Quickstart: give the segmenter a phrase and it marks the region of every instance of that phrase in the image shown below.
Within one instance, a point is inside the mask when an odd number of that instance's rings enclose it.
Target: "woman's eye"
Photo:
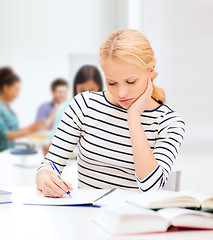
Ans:
[[[115,85],[115,83],[107,83],[110,85]]]
[[[128,82],[128,84],[133,84],[137,81],[131,81],[133,82]]]

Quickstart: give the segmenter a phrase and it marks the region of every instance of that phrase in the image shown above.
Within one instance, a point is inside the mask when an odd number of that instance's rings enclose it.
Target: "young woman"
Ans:
[[[20,89],[21,85],[19,77],[9,68],[7,67],[2,67],[4,68],[0,68],[0,151],[6,150],[6,149],[15,147],[14,146],[14,140],[18,138],[26,136],[35,131],[37,131],[42,128],[43,128],[43,123],[39,121],[38,121],[28,127],[19,129],[17,117],[10,107],[10,103],[14,101],[18,96]]]
[[[74,147],[78,144],[79,148],[78,163],[78,182],[79,188],[110,188],[115,187],[125,189],[140,189],[142,192],[161,189],[167,181],[173,164],[176,158],[183,139],[184,129],[184,122],[174,110],[164,104],[165,98],[164,91],[152,84],[157,74],[154,70],[156,62],[153,51],[146,37],[134,30],[120,30],[111,34],[103,44],[100,50],[100,60],[105,76],[108,91],[96,92],[89,91],[77,95],[71,102],[62,118],[48,153],[41,165],[37,174],[37,186],[46,196],[59,197],[73,187],[68,182],[66,187],[51,170],[49,160],[53,161],[61,172],[66,165]]]

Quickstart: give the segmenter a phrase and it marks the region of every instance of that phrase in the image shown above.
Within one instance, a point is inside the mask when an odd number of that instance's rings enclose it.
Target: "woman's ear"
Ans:
[[[149,72],[150,76],[148,76],[152,79],[154,73],[155,65],[154,65],[150,68]]]

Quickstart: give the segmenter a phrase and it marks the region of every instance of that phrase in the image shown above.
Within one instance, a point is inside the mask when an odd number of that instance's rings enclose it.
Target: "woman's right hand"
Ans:
[[[68,191],[73,189],[70,183],[63,181],[66,183],[64,184],[62,180],[60,180],[58,176],[56,174],[52,173],[51,172],[44,180],[41,189],[43,193],[46,197],[55,197],[53,198],[61,197],[68,192]]]
[[[45,129],[44,128],[44,121],[40,120],[37,121],[29,126],[29,132],[31,133]]]

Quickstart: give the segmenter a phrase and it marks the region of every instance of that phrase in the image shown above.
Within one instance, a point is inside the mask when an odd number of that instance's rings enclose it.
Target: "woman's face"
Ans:
[[[21,86],[21,83],[19,82],[15,82],[11,85],[5,85],[3,88],[3,93],[8,102],[13,102],[19,95],[20,90]]]
[[[124,108],[128,109],[135,100],[137,100],[140,95],[145,91],[147,86],[148,80],[151,76],[151,74],[152,70],[148,69],[140,69],[136,67],[129,65],[119,63],[109,59],[110,60],[105,60],[103,67],[103,69],[105,76],[106,85],[109,92],[112,98],[111,100],[114,101],[114,104],[118,105]]]
[[[84,83],[78,84],[77,83],[76,88],[77,94],[82,92],[89,91],[98,91],[99,89],[99,87],[96,82],[92,79],[89,80]]]

